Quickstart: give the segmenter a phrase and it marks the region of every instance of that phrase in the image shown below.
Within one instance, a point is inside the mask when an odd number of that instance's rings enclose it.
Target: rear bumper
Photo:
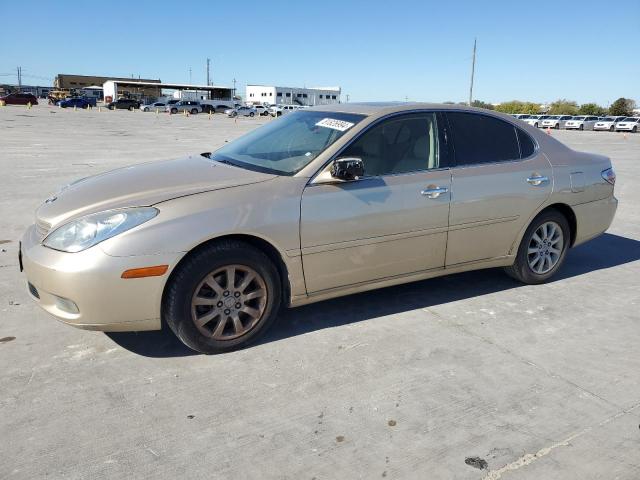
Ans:
[[[160,313],[162,294],[169,272],[162,276],[133,279],[122,279],[121,274],[126,270],[139,267],[168,264],[170,272],[180,259],[178,254],[166,254],[124,257],[114,257],[106,254],[99,245],[78,253],[66,253],[53,250],[41,245],[33,225],[24,234],[21,245],[22,262],[30,296],[39,306],[62,322],[84,329],[108,331],[131,331],[156,330],[161,328]]]
[[[574,212],[576,216],[577,231],[574,246],[578,245],[596,237],[605,232],[610,226],[614,218],[618,203],[618,201],[613,195],[605,199],[572,206]]]

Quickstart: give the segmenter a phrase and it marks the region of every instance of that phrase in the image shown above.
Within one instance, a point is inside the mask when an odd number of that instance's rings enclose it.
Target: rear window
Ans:
[[[515,160],[520,158],[520,151],[516,129],[513,125],[502,120],[485,115],[463,112],[448,112],[447,117],[453,133],[453,142],[457,165],[468,165]]]

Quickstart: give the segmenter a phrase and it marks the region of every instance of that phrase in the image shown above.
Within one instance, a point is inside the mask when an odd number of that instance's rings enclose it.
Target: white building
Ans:
[[[288,104],[307,105],[311,106],[316,105],[322,105],[340,103],[340,99],[341,87],[320,87],[306,88],[284,87],[260,85],[247,85],[245,101],[252,104]]]

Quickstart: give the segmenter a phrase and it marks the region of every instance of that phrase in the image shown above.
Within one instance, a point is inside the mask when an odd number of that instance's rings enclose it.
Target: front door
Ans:
[[[522,130],[510,123],[494,117],[477,113],[449,112],[447,116],[452,133],[456,164],[452,171],[452,193],[449,232],[446,260],[447,266],[508,256],[515,239],[532,215],[552,192],[552,168],[546,157],[536,149],[532,138]]]
[[[308,294],[335,288],[364,283],[444,267],[448,225],[450,176],[445,149],[441,148],[438,127],[439,114],[431,113],[414,113],[395,116],[375,125],[357,137],[339,156],[362,158],[365,168],[365,176],[358,181],[329,184],[310,184],[304,189],[301,206],[301,242],[305,277]]]

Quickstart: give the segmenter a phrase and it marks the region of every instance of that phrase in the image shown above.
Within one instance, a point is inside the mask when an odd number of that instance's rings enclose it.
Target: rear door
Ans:
[[[455,153],[455,165],[452,169],[451,205],[446,260],[447,266],[508,256],[518,234],[534,212],[550,195],[552,187],[552,172],[550,162],[536,147],[534,140],[523,130],[511,123],[493,116],[469,112],[448,112],[447,117]]]
[[[311,293],[415,273],[444,267],[449,206],[450,175],[447,151],[439,134],[438,124],[441,116],[433,112],[398,115],[382,121],[359,136],[339,155],[343,158],[352,157],[362,158],[366,176],[356,181],[330,184],[322,183],[308,185],[303,192],[301,206],[301,244],[307,292]]]

